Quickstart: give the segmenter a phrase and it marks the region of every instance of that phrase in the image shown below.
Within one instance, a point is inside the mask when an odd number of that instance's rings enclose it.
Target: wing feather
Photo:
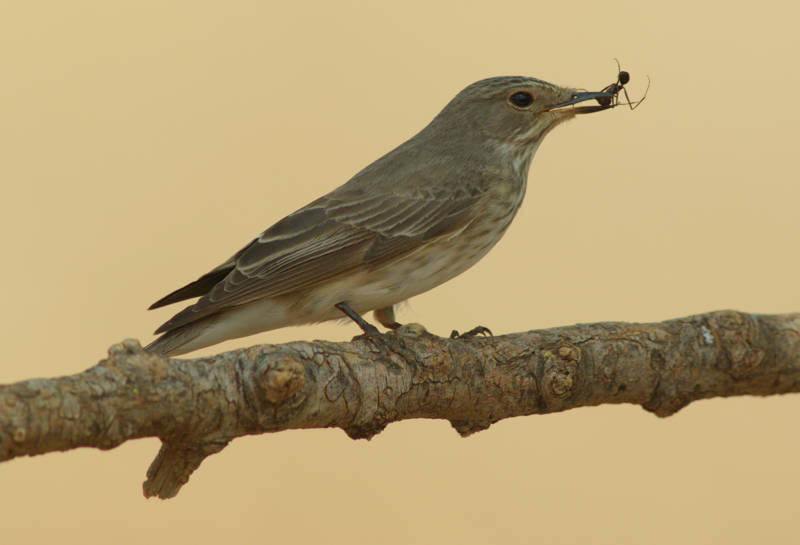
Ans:
[[[307,290],[311,287],[362,267],[378,268],[398,257],[411,252],[434,239],[456,234],[465,228],[476,216],[474,210],[483,195],[462,195],[458,198],[436,198],[428,194],[411,196],[395,195],[341,195],[335,192],[280,220],[237,254],[235,268],[195,304],[185,309],[161,326],[157,332],[168,331],[231,307],[259,299]]]

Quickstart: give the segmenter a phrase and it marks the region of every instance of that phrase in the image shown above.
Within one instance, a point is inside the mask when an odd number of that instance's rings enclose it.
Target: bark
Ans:
[[[0,460],[89,446],[107,450],[133,438],[158,436],[163,446],[146,474],[145,496],[173,497],[206,456],[221,451],[234,437],[297,428],[341,427],[351,438],[371,438],[391,422],[412,418],[446,418],[461,435],[471,434],[507,417],[551,412],[606,403],[633,403],[662,417],[671,415],[694,400],[733,395],[769,395],[800,391],[800,314],[756,315],[724,311],[650,324],[606,323],[579,325],[486,338],[454,340],[433,336],[416,324],[405,325],[380,343],[360,337],[346,343],[318,341],[256,346],[205,358],[168,360],[143,351],[137,340],[127,340],[110,348],[108,358],[80,374],[50,379],[34,379],[0,387]]]

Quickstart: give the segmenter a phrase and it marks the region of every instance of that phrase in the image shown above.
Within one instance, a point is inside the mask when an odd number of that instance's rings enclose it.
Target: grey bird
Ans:
[[[151,309],[200,296],[199,300],[175,315],[155,332],[161,335],[146,348],[161,355],[175,356],[227,340],[287,326],[320,322],[350,316],[367,332],[378,332],[360,316],[372,310],[378,322],[389,329],[397,328],[393,306],[459,275],[480,260],[502,237],[523,201],[530,163],[543,138],[557,125],[579,114],[607,109],[613,95],[607,90],[592,93],[561,87],[534,78],[511,76],[484,79],[466,87],[418,134],[357,173],[348,182],[272,225],[220,266],[152,304]],[[576,107],[578,103],[598,98],[599,105]]]

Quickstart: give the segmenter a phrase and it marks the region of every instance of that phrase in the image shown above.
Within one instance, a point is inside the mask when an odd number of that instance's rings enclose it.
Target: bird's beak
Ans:
[[[576,113],[589,113],[606,109],[610,107],[611,101],[614,95],[611,93],[602,91],[600,92],[577,92],[573,94],[569,100],[550,107],[547,111],[551,111],[568,106],[590,100],[599,99],[608,99],[607,103],[608,105],[601,104],[597,106],[588,106],[573,108],[569,112]]]

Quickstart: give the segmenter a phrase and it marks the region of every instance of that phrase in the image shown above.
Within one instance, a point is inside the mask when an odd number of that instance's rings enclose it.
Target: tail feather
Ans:
[[[198,343],[199,337],[212,325],[215,320],[206,319],[184,325],[180,327],[164,333],[145,347],[146,350],[163,356],[175,356],[198,349],[213,343]]]
[[[224,310],[208,316],[201,316],[187,323],[183,323],[175,327],[168,327],[161,336],[147,346],[147,350],[165,356],[175,356],[209,346],[231,339],[238,338],[281,327],[303,323],[303,320],[291,319],[286,303],[276,300],[258,300],[258,301]]]
[[[150,310],[195,297],[199,297],[207,294],[211,289],[215,285],[226,277],[234,267],[232,264],[230,267],[216,269],[204,275],[195,281],[174,291],[158,300],[149,307]]]

